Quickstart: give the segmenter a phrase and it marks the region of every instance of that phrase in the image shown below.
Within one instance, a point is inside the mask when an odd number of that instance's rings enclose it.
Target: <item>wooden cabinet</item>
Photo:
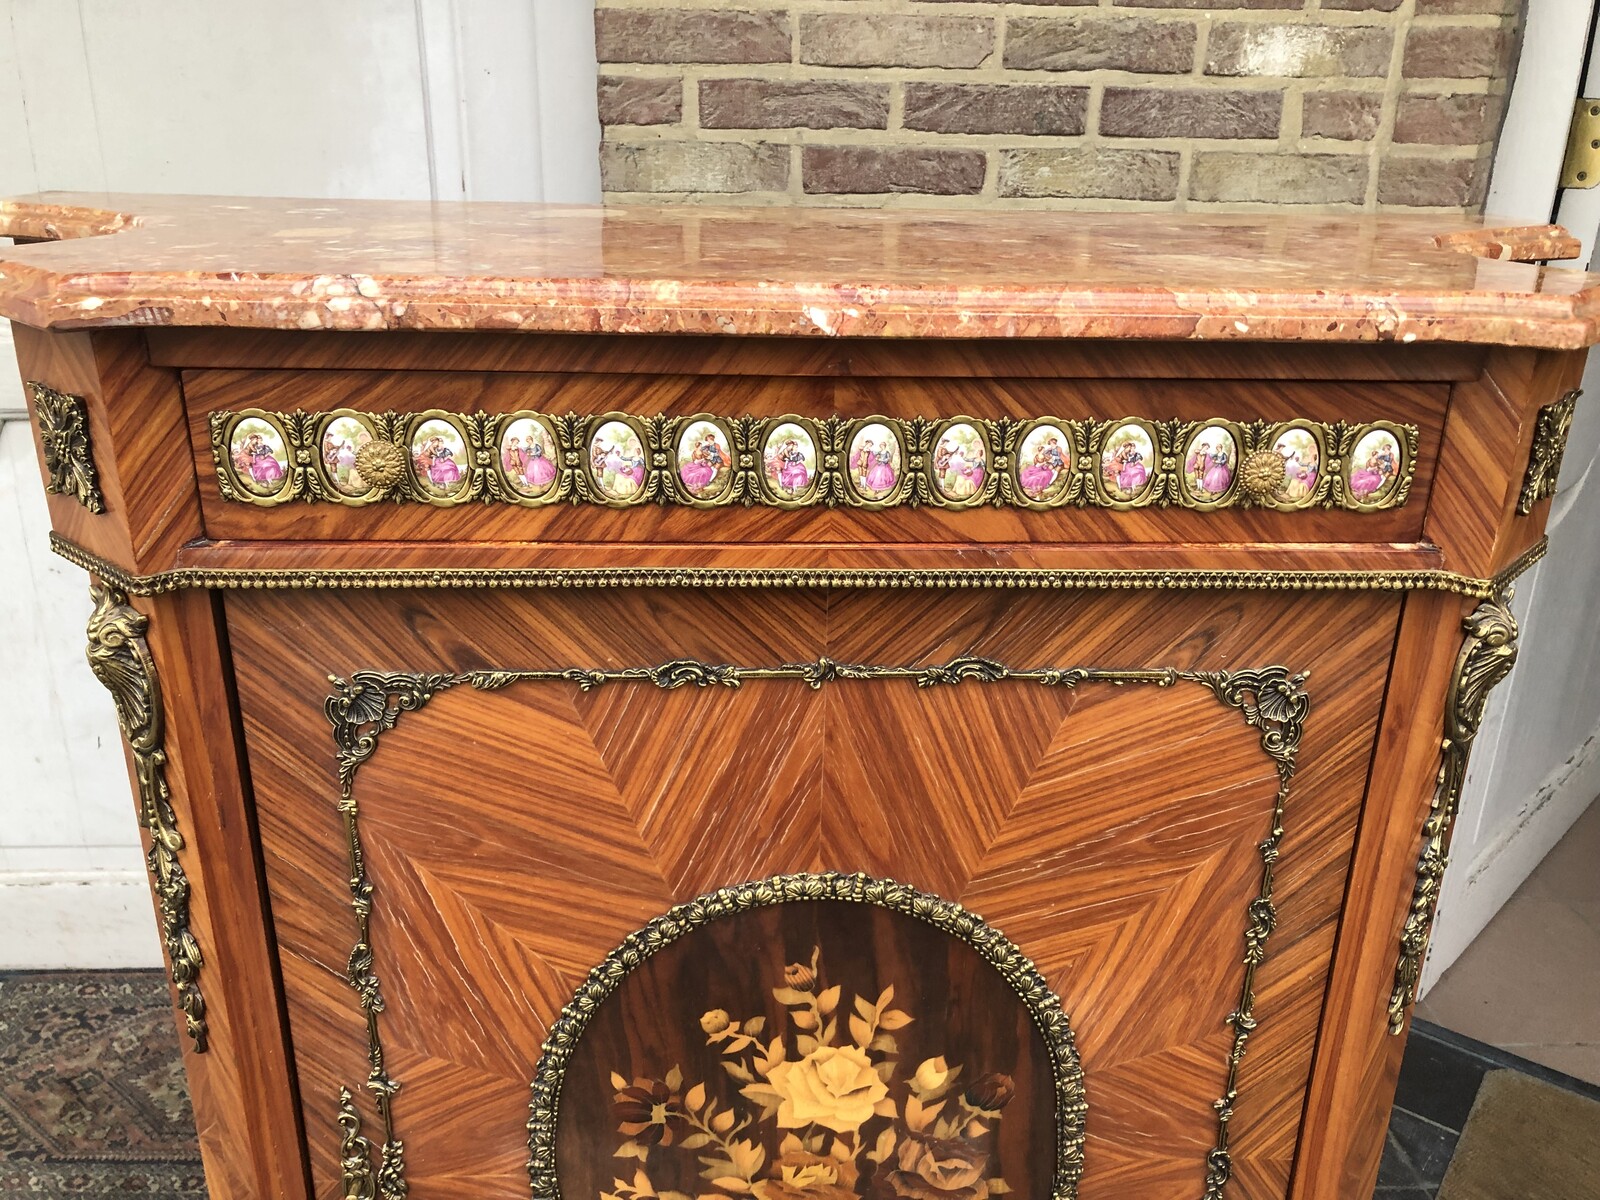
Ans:
[[[658,236],[815,238],[814,215],[610,217],[518,210],[553,239],[548,262],[507,241],[505,269],[464,269],[443,225],[433,267],[381,274],[393,234],[430,218],[397,205],[360,248],[347,239],[376,210],[126,201],[145,221],[108,239],[15,250],[0,286],[35,406],[59,552],[96,576],[90,664],[119,700],[212,1192],[220,1198],[756,1197],[762,1200],[1355,1196],[1371,1188],[1453,807],[1484,698],[1515,657],[1507,588],[1535,557],[1593,303],[1586,275],[1547,291],[1525,258],[1564,251],[1550,229],[1428,235],[1414,221],[1325,234],[1366,254],[1303,264],[1297,307],[1285,299],[1303,226],[1272,220],[1258,266],[1279,291],[1247,298],[1220,258],[1205,299],[1171,273],[1201,269],[1155,249],[1039,318],[1050,270],[1002,248],[986,298],[940,287],[940,264],[887,252],[921,230],[977,237],[978,218],[825,217],[857,256],[826,308],[774,258],[690,288],[703,264],[637,249],[640,219]],[[109,220],[59,200],[0,207],[13,232],[89,233]],[[1035,249],[1083,236],[1043,216],[994,218]],[[359,332],[340,315],[364,303],[390,328]],[[184,242],[185,223],[221,222],[214,245]],[[604,265],[573,276],[561,237]],[[1163,302],[1130,276],[1136,266],[1168,285]],[[1390,260],[1404,253],[1427,284],[1399,279]]]

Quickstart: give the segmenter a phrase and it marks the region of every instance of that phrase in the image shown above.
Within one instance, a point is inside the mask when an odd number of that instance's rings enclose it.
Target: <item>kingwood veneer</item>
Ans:
[[[224,1200],[743,1197],[772,1200],[1359,1196],[1370,1192],[1467,751],[1487,694],[1515,657],[1509,583],[1536,557],[1600,281],[1531,262],[1576,252],[1559,229],[1487,229],[1465,220],[600,210],[45,197],[0,204],[0,231],[35,241],[0,260],[0,314],[15,320],[59,552],[95,574],[89,662],[115,696],[129,749],[211,1192]]]

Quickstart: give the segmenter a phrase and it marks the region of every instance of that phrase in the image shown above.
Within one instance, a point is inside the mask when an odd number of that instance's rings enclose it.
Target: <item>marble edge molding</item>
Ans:
[[[49,541],[54,554],[136,596],[152,596],[191,588],[222,590],[557,588],[612,587],[934,589],[994,588],[1063,590],[1438,591],[1478,600],[1489,600],[1544,557],[1549,539],[1543,536],[1494,576],[1484,579],[1436,569],[1314,570],[1155,568],[733,568],[729,567],[445,568],[176,568],[147,575],[134,574],[53,531]]]
[[[148,327],[249,328],[305,332],[462,331],[921,339],[1009,338],[1388,343],[1444,342],[1577,351],[1600,341],[1600,293],[1394,291],[1357,294],[1176,289],[1153,285],[1027,289],[677,281],[654,279],[473,278],[430,281],[356,274],[288,274],[220,279],[214,274],[160,274],[137,291],[138,273],[85,272],[62,276],[32,264],[0,259],[10,280],[0,295],[0,317],[52,332]]]
[[[1011,270],[1003,261],[973,260],[972,277],[996,283],[951,284],[940,270],[901,270],[872,252],[838,261],[832,282],[818,282],[808,266],[755,257],[746,265],[680,270],[677,258],[606,261],[604,239],[710,221],[776,224],[768,234],[796,242],[825,234],[830,224],[882,237],[931,218],[959,240],[1009,221],[1042,244],[1059,237],[1063,255],[1086,253],[1067,226],[1043,227],[1038,213],[969,214],[693,206],[451,205],[374,201],[310,201],[57,192],[0,199],[0,233],[34,241],[116,243],[63,253],[0,253],[0,316],[48,330],[180,325],[311,330],[453,329],[847,337],[1136,338],[1344,342],[1445,341],[1575,349],[1600,339],[1600,277],[1535,265],[1572,254],[1575,239],[1559,226],[1438,215],[1351,220],[1342,226],[1374,262],[1330,281],[1308,272],[1282,239],[1324,237],[1327,231],[1281,218],[1154,214],[1097,214],[1107,245],[1139,233],[1159,243],[1163,228],[1182,230],[1193,245],[1225,245],[1241,228],[1271,235],[1248,276],[1173,268],[1173,254],[1157,243],[1110,272]],[[413,272],[372,270],[363,255],[384,261],[383,231],[423,225],[428,248],[525,246],[530,229],[551,240],[551,253],[495,265],[429,258]],[[1479,271],[1437,268],[1469,257],[1483,265]],[[373,230],[367,242],[345,240],[349,227]]]

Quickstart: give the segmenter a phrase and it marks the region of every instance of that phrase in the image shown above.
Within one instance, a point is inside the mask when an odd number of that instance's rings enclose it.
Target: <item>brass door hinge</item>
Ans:
[[[1579,98],[1576,103],[1560,183],[1563,188],[1592,188],[1600,184],[1600,99]]]

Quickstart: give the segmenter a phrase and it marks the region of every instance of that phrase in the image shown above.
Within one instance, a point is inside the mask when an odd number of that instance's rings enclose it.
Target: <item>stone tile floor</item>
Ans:
[[[1434,1200],[1475,1100],[1484,1075],[1494,1069],[1513,1069],[1600,1101],[1600,1087],[1418,1019],[1413,1022],[1405,1053],[1376,1192],[1376,1200]]]
[[[1600,802],[1592,805],[1416,1008],[1417,1017],[1600,1086]]]

